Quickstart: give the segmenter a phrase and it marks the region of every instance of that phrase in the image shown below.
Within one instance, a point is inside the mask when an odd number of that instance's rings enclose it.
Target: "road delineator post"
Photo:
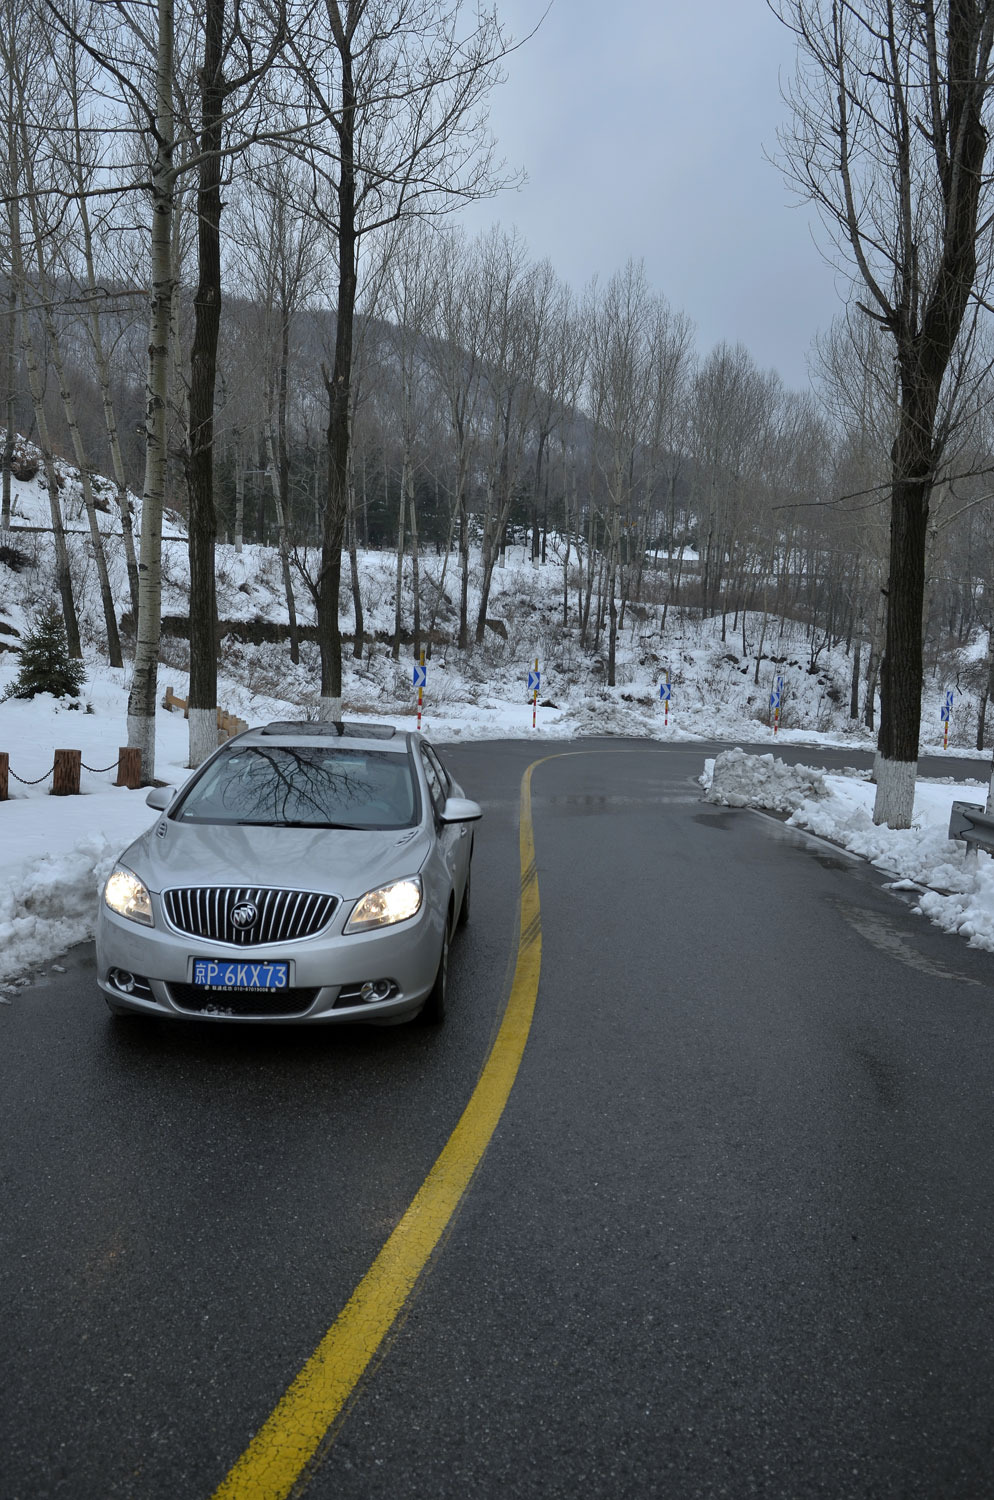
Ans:
[[[669,674],[667,670],[664,680],[660,685],[659,690],[659,697],[664,703],[664,727],[668,727],[668,713],[672,690]]]
[[[533,720],[532,726],[534,731],[537,726],[537,696],[540,685],[541,675],[539,669],[539,658],[534,658],[534,669],[529,672],[528,677],[528,688],[532,692]]]
[[[770,696],[770,705],[773,716],[773,733],[775,738],[778,733],[780,718],[782,698],[784,687],[784,679],[779,675],[776,679],[776,685]]]
[[[417,709],[417,728],[420,733],[422,723],[423,701],[423,694],[426,683],[426,653],[424,647],[420,651],[419,661],[413,671],[413,683],[418,692]]]
[[[953,690],[947,690],[945,694],[945,701],[944,705],[940,711],[940,718],[943,723],[944,729],[943,747],[944,751],[948,749],[949,726],[951,719],[951,715],[954,696]]]

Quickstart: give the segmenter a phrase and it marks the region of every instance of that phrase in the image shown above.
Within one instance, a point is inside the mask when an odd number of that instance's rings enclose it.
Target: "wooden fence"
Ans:
[[[217,721],[219,744],[248,728],[248,722],[218,707],[217,711]],[[188,701],[177,697],[171,686],[166,688],[162,702],[162,706],[170,711],[174,709],[182,710],[185,718],[189,716]]]
[[[129,747],[121,747],[117,759],[105,768],[95,768],[82,762],[82,752],[77,749],[58,749],[54,751],[54,763],[43,775],[30,780],[21,777],[9,767],[9,752],[0,752],[0,801],[9,800],[9,777],[24,785],[37,785],[52,776],[52,795],[75,795],[80,793],[81,770],[85,769],[97,775],[117,769],[115,785],[135,789],[141,787],[141,750]]]
[[[121,747],[116,760],[106,767],[95,768],[82,762],[82,752],[77,749],[58,749],[54,751],[54,764],[42,776],[29,780],[21,777],[10,768],[9,752],[0,752],[0,801],[9,800],[9,782],[11,777],[24,786],[37,785],[52,776],[51,795],[79,795],[82,768],[99,775],[117,768],[115,785],[135,789],[141,786],[141,750],[136,748]],[[222,743],[248,728],[247,722],[219,708],[217,712],[218,742]],[[167,687],[162,704],[168,710],[181,709],[188,718],[188,702],[177,697],[171,687]]]

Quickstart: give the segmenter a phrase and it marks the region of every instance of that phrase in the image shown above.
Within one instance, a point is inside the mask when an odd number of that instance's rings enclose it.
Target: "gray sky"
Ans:
[[[506,162],[526,168],[528,186],[465,210],[460,219],[472,231],[498,220],[519,227],[534,259],[549,258],[560,275],[578,290],[595,274],[603,281],[630,257],[644,260],[651,285],[695,321],[702,353],[721,340],[743,343],[761,367],[775,367],[789,386],[807,388],[807,354],[815,331],[826,327],[841,306],[835,275],[812,242],[809,208],[796,206],[779,172],[763,158],[776,150],[776,130],[789,117],[779,91],[779,72],[793,73],[793,39],[759,0],[557,0],[537,35],[507,62],[508,82],[493,95],[491,124]],[[501,14],[517,37],[525,34],[543,9],[542,0],[500,0]]]

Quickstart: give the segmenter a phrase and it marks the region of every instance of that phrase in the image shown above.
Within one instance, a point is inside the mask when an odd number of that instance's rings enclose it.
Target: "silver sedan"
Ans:
[[[482,809],[466,799],[427,740],[384,725],[280,722],[247,731],[221,747],[179,790],[155,788],[146,799],[162,816],[123,852],[102,893],[97,928],[98,980],[111,1011],[216,1021],[319,1023],[354,1022],[394,1023],[419,1014],[437,1024],[445,1015],[449,945],[456,925],[468,918],[473,834]]]

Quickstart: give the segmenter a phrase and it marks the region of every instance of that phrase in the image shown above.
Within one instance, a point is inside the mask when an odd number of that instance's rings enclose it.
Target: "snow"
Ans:
[[[842,648],[810,642],[799,624],[763,631],[759,615],[734,618],[701,620],[671,608],[662,634],[658,605],[630,606],[619,634],[616,687],[606,686],[606,650],[588,655],[562,623],[563,540],[550,535],[548,563],[533,568],[526,546],[508,548],[506,566],[496,568],[487,617],[500,623],[471,654],[437,641],[429,659],[422,728],[439,742],[526,737],[560,741],[583,735],[637,736],[665,742],[711,741],[873,747],[873,735],[847,717],[851,660]],[[23,555],[18,570],[0,562],[0,749],[10,755],[11,798],[0,806],[0,981],[10,981],[91,934],[98,892],[116,853],[154,820],[142,793],[113,787],[118,748],[125,743],[130,666],[114,671],[101,657],[102,617],[87,536],[69,536],[88,676],[78,705],[42,696],[28,702],[1,698],[17,671],[17,646],[40,605],[57,596],[49,537],[27,528],[49,525],[48,500],[39,476],[13,484],[13,526],[0,540]],[[975,788],[919,786],[914,828],[901,835],[871,826],[872,789],[857,774],[839,777],[734,750],[720,762],[711,795],[734,806],[763,805],[926,888],[920,909],[976,944],[994,947],[994,894],[987,857],[965,870],[962,848],[943,835],[951,799],[984,800]],[[251,723],[317,716],[319,679],[317,647],[302,641],[300,664],[291,663],[286,642],[251,640],[287,620],[278,558],[271,547],[217,547],[218,617],[232,627],[221,641],[219,706]],[[410,645],[393,661],[389,644],[394,622],[395,557],[374,551],[359,555],[367,641],[359,662],[345,644],[345,715],[415,728],[416,705]],[[457,560],[425,549],[421,557],[423,622],[436,614],[440,634],[452,635],[458,594]],[[958,658],[937,663],[923,698],[923,753],[943,745],[939,710],[960,668],[984,656],[985,637],[969,641]],[[164,615],[188,613],[186,543],[181,519],[172,515],[163,529]],[[187,776],[188,727],[180,714],[159,710],[156,722],[156,778],[177,785]],[[99,486],[110,507],[101,514],[115,601],[123,612],[129,595],[113,487]],[[187,641],[164,634],[158,676],[160,703],[167,687],[185,699],[189,682]],[[84,765],[80,798],[52,798],[48,774],[57,748],[80,748]],[[972,756],[977,699],[957,693],[948,754]],[[79,484],[71,467],[62,463],[60,500],[68,526],[85,531]],[[537,656],[542,674],[535,732],[526,674]],[[770,724],[769,695],[778,677],[784,678],[779,733]],[[300,581],[296,605],[302,625],[314,623],[308,591]],[[343,590],[341,629],[352,630],[351,596]],[[668,716],[657,692],[664,679],[673,687]],[[470,610],[474,621],[479,599],[477,581],[471,577]],[[570,576],[570,619],[575,619],[576,577]],[[405,604],[410,602],[410,560],[406,561]],[[137,536],[140,502],[132,496]]]
[[[736,748],[721,754],[709,764],[711,768],[708,798],[712,802],[735,807],[761,807],[776,811],[791,812],[806,799],[818,800],[827,795],[823,774],[813,768],[800,765],[788,766],[771,754],[755,756]]]
[[[955,783],[950,779],[917,782],[912,827],[903,831],[873,825],[872,816],[875,790],[868,773],[852,769],[832,775],[786,764],[770,755],[749,755],[737,747],[706,761],[701,781],[706,800],[723,805],[748,806],[790,813],[786,823],[832,842],[891,874],[893,888],[920,892],[916,910],[946,930],[962,935],[974,947],[994,951],[994,860],[982,851],[969,855],[963,842],[947,838],[952,801],[984,805],[987,787],[976,782]]]

